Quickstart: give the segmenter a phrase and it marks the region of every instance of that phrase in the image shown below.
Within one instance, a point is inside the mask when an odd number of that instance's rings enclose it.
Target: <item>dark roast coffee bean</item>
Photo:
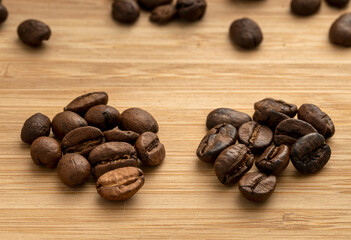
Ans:
[[[44,136],[49,136],[50,132],[50,127],[51,123],[49,118],[46,116],[40,113],[36,113],[36,114],[27,119],[24,124],[21,131],[21,138],[23,142],[30,143],[30,145],[33,141],[39,137]]]
[[[199,20],[203,17],[206,11],[207,5],[206,1],[204,0],[177,0],[176,5],[176,7],[178,11],[178,15],[180,19],[191,22]]]
[[[351,13],[345,13],[335,20],[330,29],[329,33],[329,37],[330,41],[334,44],[339,45],[346,47],[351,47]]]
[[[329,146],[325,142],[325,138],[321,134],[315,133],[311,133],[301,138],[296,142],[292,148],[291,153],[291,160],[296,169],[301,173],[306,174],[316,173],[324,167],[329,160],[331,155],[331,150]]]
[[[33,161],[36,165],[41,165],[41,164],[49,168],[54,168],[58,165],[57,164],[61,158],[62,153],[60,144],[53,138],[49,137],[39,137],[32,143],[31,148],[31,157]]]
[[[256,22],[248,18],[244,18],[236,20],[231,24],[229,34],[232,41],[237,45],[243,48],[250,49],[254,48],[260,45],[263,39],[263,35],[260,28]]]
[[[286,145],[290,147],[300,138],[308,134],[317,132],[315,128],[311,125],[308,123],[301,120],[291,118],[285,120],[280,123],[279,124],[276,129],[274,135],[274,141],[276,145]]]
[[[93,107],[88,110],[84,117],[86,121],[87,121],[89,125],[94,126],[98,128],[103,131],[106,130],[112,129],[118,125],[120,121],[120,115],[119,111],[112,107],[107,105],[98,105]]]
[[[105,173],[118,168],[129,167],[127,166],[138,167],[138,162],[137,153],[133,146],[127,143],[121,142],[109,142],[100,145],[96,147],[90,152],[88,160],[93,167],[93,174],[96,179]]]
[[[216,160],[214,165],[215,171],[219,181],[223,184],[229,185],[238,182],[243,175],[250,170],[253,165],[254,160],[254,156],[251,152],[245,145],[241,144],[236,144],[238,145],[233,145],[223,150]]]
[[[279,175],[281,173],[285,170],[289,163],[289,156],[290,154],[289,147],[285,145],[278,146],[272,145],[271,144],[264,152],[256,162],[256,167],[262,172],[269,174]]]
[[[257,202],[261,202],[266,200],[271,196],[275,189],[276,185],[276,177],[273,175],[267,176],[266,174],[258,172],[252,172],[254,173],[249,173],[245,175],[240,179],[239,184],[239,189],[242,196],[251,201]]]
[[[126,142],[131,144],[134,145],[139,136],[139,134],[132,131],[124,131],[117,128],[114,128],[114,129],[107,131],[103,132],[103,133],[105,137],[106,141],[111,142],[115,141],[118,142]]]
[[[121,123],[124,130],[128,130],[133,131],[140,134],[144,132],[152,132],[157,133],[159,129],[158,124],[154,117],[151,114],[144,110],[139,108],[132,108],[125,110],[121,115]]]
[[[164,145],[160,143],[158,136],[154,133],[150,132],[145,132],[140,135],[135,144],[135,147],[137,151],[141,161],[145,164],[149,166],[156,166],[161,164],[165,158],[166,154]]]
[[[45,40],[49,40],[49,39],[51,35],[51,31],[48,25],[40,21],[32,19],[30,19],[21,23],[18,28],[17,32],[20,40],[25,44],[30,46],[35,47],[41,46],[43,41]]]
[[[59,113],[53,118],[52,123],[52,129],[55,136],[61,140],[62,140],[65,135],[74,129],[85,126],[89,125],[88,124],[84,118],[83,118],[79,115],[73,112],[69,111],[66,111]]]
[[[138,2],[141,8],[148,10],[152,10],[157,7],[163,5],[172,3],[172,0],[138,0]]]
[[[160,24],[164,24],[169,22],[175,18],[177,13],[177,11],[176,7],[172,4],[166,4],[168,5],[163,5],[155,8],[151,13],[150,18],[149,18],[151,22],[159,23]]]
[[[281,100],[276,100],[271,98],[267,98],[255,103],[254,106],[255,112],[253,116],[253,120],[263,125],[265,125],[270,127],[274,129],[280,122],[291,117],[292,118],[296,115],[297,111],[297,106],[293,104],[289,104]]]
[[[244,123],[239,129],[238,132],[238,138],[239,142],[245,144],[251,151],[256,152],[262,150],[271,144],[273,138],[273,134],[270,128],[263,126],[258,123],[254,121]]]
[[[248,114],[233,110],[234,109],[224,108],[219,108],[210,112],[207,117],[206,124],[207,128],[210,129],[216,126],[217,125],[225,123],[229,123],[230,124],[238,129],[241,125],[247,122],[252,121],[251,117]]]
[[[213,163],[221,152],[225,149],[231,145],[235,144],[237,137],[237,131],[235,127],[229,124],[221,124],[209,130],[205,136],[200,143],[196,152],[199,159],[205,162]]]
[[[333,123],[330,117],[325,113],[317,106],[313,104],[304,104],[299,108],[298,113],[298,118],[304,121],[309,123],[321,134],[327,139],[333,136],[335,132],[335,128]]]
[[[0,24],[6,21],[6,20],[8,16],[8,12],[5,6],[0,2]]]
[[[91,150],[95,147],[103,143],[104,143],[104,137],[102,131],[97,128],[89,126],[87,126],[83,127],[77,128],[69,132],[62,140],[62,149],[63,153],[76,153],[80,154],[84,156],[88,156]]]
[[[117,201],[121,201],[126,200],[130,198],[143,186],[144,182],[144,174],[142,170],[134,167],[126,167],[124,168],[120,168],[106,173],[100,177],[96,183],[97,193],[103,198],[109,200]]]
[[[326,0],[326,1],[330,6],[338,8],[344,8],[348,5],[349,1],[350,0]]]
[[[81,185],[88,181],[90,177],[91,173],[91,167],[88,161],[82,156],[78,154],[72,153],[71,154],[67,154],[62,157],[58,164],[57,169],[58,175],[61,181],[68,186],[72,187],[76,186]]]
[[[136,0],[115,0],[112,5],[112,15],[115,20],[124,23],[132,23],[136,21],[139,17],[140,15],[140,11],[139,7],[135,1]]]
[[[108,100],[108,96],[107,93],[103,92],[95,92],[86,94],[83,95],[78,97],[68,104],[64,109],[64,111],[72,111],[77,113],[82,116],[92,107],[98,105],[103,104],[107,104]]]
[[[301,16],[308,16],[312,15],[317,12],[320,8],[321,4],[321,0],[292,0],[291,3],[291,11],[295,14]]]

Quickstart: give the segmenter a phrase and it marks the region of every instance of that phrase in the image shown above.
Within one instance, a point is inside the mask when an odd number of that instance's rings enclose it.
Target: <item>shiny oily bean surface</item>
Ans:
[[[329,5],[333,7],[339,8],[342,9],[340,8],[345,8],[348,4],[350,0],[326,0],[326,1],[328,4]]]
[[[49,136],[50,133],[51,123],[50,119],[46,116],[40,113],[36,113],[29,118],[25,121],[21,131],[21,137],[22,141],[30,144],[36,139],[39,137],[44,136]]]
[[[144,132],[152,132],[157,133],[159,129],[158,124],[154,117],[148,112],[142,109],[138,108],[130,108],[121,113],[121,123],[124,130],[128,130],[133,131],[139,134],[143,133]]]
[[[217,108],[209,113],[207,117],[206,124],[207,128],[210,129],[220,124],[226,123],[230,124],[238,129],[241,125],[247,122],[252,121],[251,117],[248,114],[231,109],[227,108]]]
[[[256,167],[262,172],[268,174],[278,175],[282,173],[286,168],[288,166],[289,162],[290,151],[288,146],[284,145],[277,146],[273,145],[272,145],[267,148],[256,162]]]
[[[242,18],[234,21],[231,25],[229,31],[229,35],[232,41],[237,45],[243,48],[247,49],[251,49],[255,48],[259,46],[263,40],[263,35],[261,30],[259,26],[256,22],[251,19],[247,18]]]
[[[92,92],[94,93],[90,93],[82,95],[76,98],[69,103],[64,109],[64,111],[70,111],[75,112],[80,115],[83,116],[91,107],[102,104],[107,104],[108,100],[108,96],[106,92]]]
[[[295,15],[304,16],[309,16],[315,14],[320,9],[321,3],[322,0],[292,0],[291,3],[291,10]]]
[[[104,135],[106,139],[106,141],[111,142],[115,141],[118,142],[126,142],[131,144],[134,145],[139,136],[139,134],[132,131],[127,131],[121,130],[118,128],[114,128],[114,129],[103,132]]]
[[[165,24],[169,22],[174,19],[177,15],[177,10],[174,4],[168,4],[166,5],[162,5],[155,8],[151,13],[150,18],[149,16],[150,21],[156,23],[161,24]]]
[[[148,10],[152,10],[157,7],[160,6],[167,4],[173,3],[172,2],[172,0],[137,0],[139,5],[141,6],[141,8]]]
[[[190,22],[192,22],[200,20],[204,15],[206,11],[207,5],[206,1],[204,0],[177,0],[176,3],[176,7],[178,11],[178,15],[180,19]]]
[[[61,158],[62,153],[60,144],[53,138],[49,137],[39,137],[33,142],[31,146],[31,150],[30,154],[33,161],[36,165],[43,165],[49,168],[56,168],[57,164]]]
[[[6,21],[7,17],[8,17],[8,13],[7,9],[1,2],[0,0],[0,24],[1,24]]]
[[[92,126],[99,128],[102,132],[103,131],[115,128],[120,122],[120,114],[118,110],[110,106],[106,105],[98,105],[89,109],[85,115],[84,118],[88,123],[91,127]]]
[[[85,126],[89,126],[86,120],[79,115],[73,112],[69,111],[65,111],[60,113],[56,114],[52,121],[52,129],[55,136],[61,140],[63,139],[65,135],[74,129]]]
[[[161,164],[165,158],[166,154],[165,148],[163,144],[161,144],[158,137],[155,133],[149,132],[145,132],[140,135],[135,144],[135,147],[137,151],[141,161],[145,164],[149,166],[156,166]]]
[[[335,20],[331,27],[329,31],[329,39],[331,43],[345,47],[351,47],[351,13],[345,13]]]
[[[245,144],[251,151],[256,152],[262,150],[271,144],[273,138],[273,134],[270,128],[263,126],[256,122],[252,121],[245,123],[239,128],[238,133],[238,138],[239,142]]]
[[[45,40],[49,40],[49,39],[51,35],[51,30],[49,26],[43,22],[38,20],[32,19],[28,19],[23,22],[18,26],[17,33],[20,40],[25,44],[32,47],[37,47],[41,46],[43,41]]]
[[[137,3],[133,0],[114,0],[112,4],[112,16],[116,21],[124,23],[133,23],[139,18],[140,14],[140,9]]]

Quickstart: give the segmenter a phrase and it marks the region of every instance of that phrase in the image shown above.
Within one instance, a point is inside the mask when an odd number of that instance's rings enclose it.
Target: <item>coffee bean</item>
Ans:
[[[257,202],[261,202],[266,200],[271,196],[275,189],[276,183],[276,177],[273,175],[267,176],[266,174],[257,172],[252,172],[254,173],[249,173],[245,175],[240,179],[239,184],[239,189],[242,196],[251,201]]]
[[[176,5],[176,7],[178,11],[178,15],[180,19],[191,22],[199,20],[203,17],[206,11],[207,5],[206,1],[204,0],[177,0]]]
[[[107,104],[108,100],[108,96],[107,93],[103,92],[95,92],[91,93],[85,94],[76,98],[67,105],[64,109],[64,111],[71,111],[75,112],[80,115],[83,116],[91,107],[102,104]]]
[[[164,5],[156,7],[151,13],[150,18],[149,18],[151,22],[154,22],[160,24],[164,24],[169,22],[175,18],[177,14],[177,10],[175,6],[172,4],[166,4],[168,5]]]
[[[49,136],[50,132],[50,127],[51,123],[49,118],[46,116],[40,113],[36,113],[36,114],[27,119],[24,124],[21,131],[21,137],[22,141],[30,144],[36,139],[39,137],[44,136]]]
[[[62,153],[60,144],[54,139],[50,137],[39,137],[32,143],[31,148],[31,157],[33,161],[36,165],[41,165],[41,164],[49,168],[56,168],[57,164],[61,158]]]
[[[80,154],[84,156],[88,156],[91,150],[95,147],[103,143],[104,143],[104,137],[102,132],[97,128],[89,126],[87,126],[83,127],[77,128],[69,132],[62,140],[62,149],[63,153],[76,153]]]
[[[216,160],[214,165],[215,171],[219,181],[223,184],[229,185],[238,182],[243,175],[250,170],[253,164],[254,160],[254,156],[251,152],[245,145],[241,144],[236,144],[238,145],[233,145],[223,150]]]
[[[308,134],[312,133],[317,132],[315,128],[311,125],[308,123],[301,120],[290,118],[280,122],[275,131],[274,138],[274,143],[279,146],[280,145],[286,145],[290,147],[300,138]]]
[[[156,166],[161,164],[165,158],[166,154],[164,145],[160,143],[158,136],[154,133],[150,132],[145,132],[140,135],[135,144],[135,147],[137,151],[141,161],[145,164],[149,166]]]
[[[248,18],[243,18],[236,20],[231,24],[229,34],[232,41],[237,45],[243,48],[250,49],[251,49],[255,48],[260,45],[263,39],[263,35],[260,28],[256,22]]]
[[[61,181],[68,186],[73,187],[83,184],[89,180],[91,173],[91,167],[88,161],[82,156],[78,154],[72,153],[63,156],[59,162],[57,168],[58,175]]]
[[[53,118],[52,123],[52,129],[55,136],[61,140],[62,140],[65,135],[74,129],[85,126],[89,125],[88,124],[84,118],[83,118],[79,115],[73,112],[69,111],[66,111],[59,113]]]
[[[93,176],[97,179],[105,173],[118,168],[129,167],[127,166],[138,167],[138,162],[137,153],[133,146],[127,143],[121,142],[109,142],[100,145],[96,147],[90,152],[88,160],[93,167]]]
[[[273,134],[270,128],[263,126],[258,123],[254,121],[244,123],[239,129],[238,132],[238,138],[239,142],[245,144],[251,151],[256,152],[262,150],[271,144],[273,138]]]
[[[33,47],[37,47],[41,46],[43,41],[45,40],[49,40],[51,33],[49,26],[38,20],[30,19],[21,23],[18,28],[17,32],[20,40],[25,44]]]
[[[140,9],[135,0],[115,0],[112,5],[112,15],[115,20],[124,23],[132,23],[136,21],[139,18],[140,14]]]
[[[107,131],[103,132],[104,135],[106,139],[106,141],[111,142],[115,141],[118,142],[126,142],[132,145],[134,145],[139,136],[139,134],[132,131],[124,131],[117,128],[114,128],[114,129]]]
[[[330,6],[338,8],[344,8],[348,5],[349,1],[350,0],[326,0],[326,1]]]
[[[157,7],[163,5],[169,4],[172,3],[172,0],[138,0],[138,2],[141,8],[148,10],[152,10]]]
[[[112,171],[106,173],[100,177],[96,183],[97,193],[103,198],[109,200],[117,201],[121,201],[126,200],[130,198],[143,186],[144,182],[144,174],[142,170],[134,167],[127,167],[123,168],[119,168]]]
[[[292,13],[293,13],[300,16],[309,16],[315,14],[320,8],[321,4],[321,0],[292,0],[291,3],[291,9]]]
[[[205,136],[200,143],[196,152],[199,159],[205,162],[213,163],[221,152],[225,149],[231,145],[235,144],[237,137],[237,131],[235,127],[229,124],[220,124],[209,130]]]
[[[157,133],[159,129],[157,122],[153,116],[151,114],[144,110],[139,108],[132,108],[125,110],[121,115],[121,123],[124,130],[128,130],[133,131],[140,134],[144,132],[152,132]]]
[[[310,174],[315,173],[322,169],[326,164],[329,160],[331,155],[331,150],[329,146],[325,142],[325,138],[321,134],[315,133],[311,133],[301,138],[296,142],[292,148],[291,153],[291,160],[296,169],[301,173],[306,174]]]
[[[6,20],[8,16],[8,12],[5,6],[0,2],[0,24],[6,21]]]
[[[94,126],[98,128],[103,131],[106,130],[112,129],[118,125],[120,121],[120,115],[119,111],[112,107],[107,105],[98,105],[93,107],[88,110],[84,117],[86,121],[87,121],[89,125]]]
[[[293,104],[289,104],[281,100],[277,100],[270,98],[266,98],[254,104],[254,106],[255,112],[253,116],[253,120],[263,125],[269,126],[269,127],[273,129],[282,121],[291,117],[292,118],[296,115],[297,111],[297,106]]]
[[[345,13],[335,20],[330,29],[329,34],[329,40],[334,44],[346,47],[351,47],[351,13]]]
[[[280,174],[285,170],[289,163],[289,156],[290,154],[289,147],[285,145],[278,146],[272,145],[271,144],[264,152],[256,162],[256,167],[262,172],[269,174],[279,175]]]
[[[247,122],[252,121],[251,117],[248,114],[237,111],[232,109],[226,108],[217,108],[209,113],[207,117],[206,124],[207,128],[210,129],[217,125],[225,123],[229,123],[230,124],[238,129],[241,125]]]
[[[304,121],[309,123],[321,134],[327,139],[333,136],[335,132],[335,128],[333,123],[330,117],[325,113],[317,106],[313,104],[304,104],[299,108],[298,113],[298,118]]]

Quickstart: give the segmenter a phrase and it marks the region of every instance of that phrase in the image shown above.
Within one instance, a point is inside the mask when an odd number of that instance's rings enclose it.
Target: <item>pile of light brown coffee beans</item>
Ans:
[[[144,184],[144,172],[138,168],[140,160],[145,166],[156,166],[162,164],[166,154],[164,145],[160,143],[157,133],[159,129],[157,121],[149,112],[139,108],[131,108],[124,111],[120,114],[118,110],[108,104],[108,95],[104,92],[93,92],[78,97],[66,106],[63,111],[55,115],[51,122],[48,117],[40,113],[35,114],[26,120],[21,131],[21,141],[31,144],[31,158],[36,165],[43,165],[49,168],[57,168],[58,175],[62,182],[68,186],[73,187],[81,185],[88,181],[92,173],[96,181],[96,188],[101,197],[110,200],[126,200],[133,196]],[[49,137],[51,128],[55,138]]]
[[[249,200],[259,202],[267,200],[273,194],[276,184],[276,176],[280,175],[288,166],[290,159],[296,169],[303,174],[312,174],[321,170],[327,163],[331,156],[331,149],[325,141],[334,135],[335,127],[330,117],[314,104],[302,104],[298,110],[296,105],[287,103],[281,100],[267,98],[253,104],[255,111],[252,119],[248,114],[226,108],[215,109],[207,115],[206,125],[209,130],[201,142],[196,152],[199,159],[208,163],[214,163],[214,168],[218,179],[222,184],[229,185],[238,183],[241,194]],[[246,173],[252,168],[254,161],[259,172]],[[298,119],[294,118],[296,114]]]

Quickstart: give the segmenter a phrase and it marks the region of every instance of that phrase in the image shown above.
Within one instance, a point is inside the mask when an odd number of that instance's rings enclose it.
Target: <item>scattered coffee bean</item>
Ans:
[[[6,8],[1,2],[0,0],[0,24],[6,21],[6,20],[8,16],[8,12]]]
[[[317,133],[312,133],[300,138],[293,146],[291,152],[291,160],[296,169],[301,173],[306,174],[310,174],[315,173],[322,169],[326,164],[329,160],[331,155],[331,150],[329,146],[325,142],[325,138],[321,134]]]
[[[256,162],[256,166],[260,171],[265,173],[268,174],[279,175],[285,170],[289,163],[289,156],[290,154],[289,147],[285,145],[278,146],[272,145],[271,144],[264,152]]]
[[[178,15],[180,19],[191,22],[199,20],[203,17],[206,11],[207,5],[206,1],[204,0],[177,0],[176,5],[176,7],[178,11]]]
[[[139,7],[135,1],[136,0],[114,0],[113,4],[112,5],[112,15],[115,20],[124,23],[132,23],[136,21],[139,17],[140,15],[140,11]]]
[[[108,96],[107,93],[103,92],[94,92],[92,93],[85,94],[83,95],[78,97],[68,104],[64,109],[64,111],[72,111],[82,116],[92,107],[98,105],[103,104],[107,104],[108,100]]]
[[[258,123],[254,121],[244,123],[239,129],[238,132],[238,138],[239,142],[245,144],[251,151],[255,152],[263,150],[271,144],[273,138],[273,134],[270,128],[263,126]]]
[[[152,10],[157,7],[163,5],[169,4],[172,3],[172,0],[138,0],[138,2],[141,8],[148,10]]]
[[[126,142],[132,145],[134,145],[139,136],[139,134],[132,131],[124,131],[117,128],[114,128],[114,129],[107,131],[103,132],[103,133],[105,137],[106,141],[111,142],[115,141],[118,142]]]
[[[126,167],[124,168],[119,168],[112,171],[106,173],[100,177],[96,183],[97,193],[103,198],[109,200],[117,201],[121,201],[126,200],[130,198],[143,186],[144,182],[144,176],[143,171],[137,168],[133,167]]]
[[[52,123],[52,129],[55,136],[61,140],[63,139],[65,135],[74,129],[88,125],[87,121],[79,115],[73,112],[69,111],[65,111],[60,113],[59,113],[53,118]]]
[[[120,121],[120,115],[119,111],[112,107],[107,105],[98,105],[93,107],[88,110],[84,117],[90,126],[93,126],[98,128],[103,131],[107,130],[112,129],[118,125]]]
[[[158,136],[154,133],[150,132],[145,132],[140,135],[135,144],[135,147],[137,151],[141,161],[145,164],[149,166],[156,166],[161,164],[165,158],[166,154],[164,145],[160,143]]]
[[[168,4],[166,5],[162,5],[155,8],[151,13],[150,18],[149,18],[151,22],[154,22],[160,24],[164,24],[169,22],[175,18],[177,14],[177,10],[174,4]]]
[[[276,185],[276,177],[273,175],[267,176],[266,174],[258,172],[252,172],[254,173],[249,173],[245,175],[240,179],[239,184],[239,189],[242,196],[251,201],[257,202],[261,202],[266,200],[271,196],[275,189]]]
[[[330,117],[325,113],[317,106],[313,104],[304,104],[299,108],[298,113],[298,118],[304,121],[309,123],[321,134],[327,139],[333,136],[335,132],[335,128],[333,123]]]
[[[250,49],[251,49],[255,48],[260,45],[263,39],[263,35],[260,28],[256,22],[248,18],[243,18],[236,20],[231,24],[229,34],[232,41],[237,45],[243,48]]]
[[[291,9],[292,13],[293,13],[300,16],[309,16],[315,14],[320,8],[321,4],[321,0],[292,0],[291,3]]]
[[[41,164],[49,168],[56,168],[57,164],[61,158],[62,153],[60,144],[53,138],[49,137],[40,137],[35,140],[34,141],[31,146],[31,157],[33,161],[36,165],[41,165]]]
[[[41,46],[43,41],[45,40],[49,40],[51,33],[49,26],[38,20],[30,19],[21,23],[18,28],[17,32],[20,40],[25,44],[33,47],[37,47]]]
[[[330,6],[338,8],[344,8],[348,5],[349,1],[350,0],[326,0],[326,1]]]
[[[44,136],[49,136],[50,132],[50,127],[51,123],[49,118],[46,116],[40,113],[36,113],[36,114],[27,119],[24,124],[21,131],[21,137],[22,141],[30,144],[36,139],[39,137]]]
[[[139,108],[132,108],[125,110],[121,115],[121,123],[124,130],[128,130],[133,131],[140,134],[144,132],[152,132],[157,133],[159,129],[158,124],[154,117],[151,114],[144,110]]]
[[[226,123],[230,124],[238,129],[241,125],[247,122],[252,121],[251,117],[248,114],[233,110],[234,109],[224,108],[217,108],[209,113],[207,117],[206,124],[207,128],[210,129],[220,124]]]
[[[241,144],[236,144],[238,145],[233,145],[229,147],[222,151],[216,160],[214,165],[215,171],[219,181],[223,184],[230,185],[238,182],[243,175],[250,170],[253,165],[254,160],[254,156],[251,152],[245,145]]]
[[[351,47],[351,13],[345,13],[335,20],[330,29],[329,34],[329,38],[332,43],[338,45],[346,47]]]

